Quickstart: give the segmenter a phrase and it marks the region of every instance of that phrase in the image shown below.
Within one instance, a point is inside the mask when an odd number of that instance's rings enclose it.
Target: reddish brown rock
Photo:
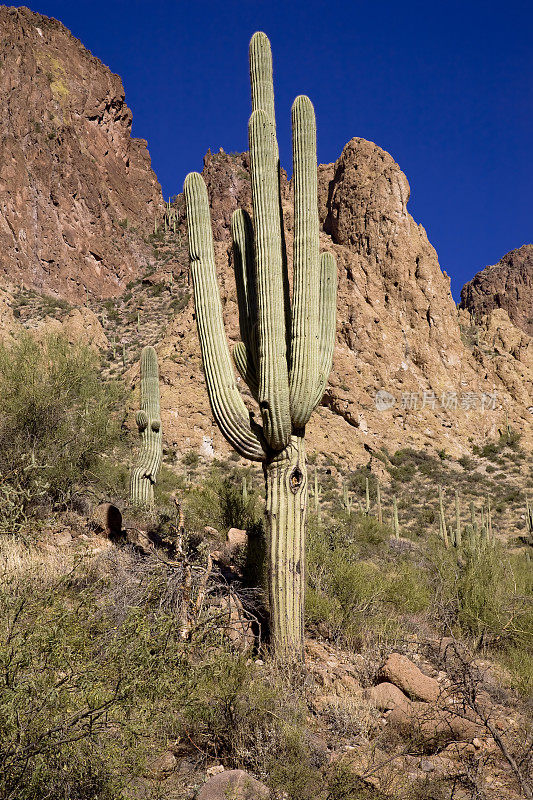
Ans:
[[[438,681],[426,675],[407,657],[398,653],[392,653],[381,669],[379,674],[380,678],[393,684],[407,694],[410,698],[427,702],[435,702],[439,698],[440,692]]]
[[[398,706],[403,706],[408,705],[409,701],[405,694],[395,685],[386,681],[370,688],[366,694],[369,700],[380,710],[385,711],[390,710]]]
[[[238,552],[245,548],[248,540],[247,531],[235,528],[230,528],[227,535],[226,547],[230,556],[234,556]]]
[[[487,314],[496,309],[505,309],[511,322],[533,337],[533,244],[526,244],[509,252],[497,264],[485,268],[476,274],[472,280],[465,284],[461,292],[461,302],[460,307],[469,311],[477,318]]]
[[[22,8],[1,6],[0,11],[2,38],[0,45],[0,90],[3,106],[0,124],[0,268],[5,280],[78,301],[90,296],[103,297],[120,294],[128,281],[138,277],[150,254],[141,236],[153,230],[154,216],[162,211],[161,189],[151,167],[145,140],[131,138],[132,115],[125,102],[122,81],[89,52],[60,22]]]

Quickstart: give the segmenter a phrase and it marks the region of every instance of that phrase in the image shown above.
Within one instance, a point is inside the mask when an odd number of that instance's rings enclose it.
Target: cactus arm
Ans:
[[[247,212],[238,209],[232,214],[231,225],[231,230],[233,246],[233,256],[239,315],[239,322],[242,341],[251,357],[253,364],[257,365],[256,321],[257,317],[257,292],[256,285],[253,228],[251,220]]]
[[[256,32],[251,39],[249,49],[249,57],[252,100],[252,111],[263,110],[271,121],[275,132],[275,109],[273,83],[273,72],[271,46],[267,36],[262,32]]]
[[[305,96],[301,95],[294,101],[292,110],[294,205],[293,303],[292,308],[290,394],[291,417],[296,428],[303,428],[313,412],[318,380],[319,362],[319,232],[317,188],[316,124],[312,102]]]
[[[326,387],[333,362],[333,352],[335,348],[335,339],[337,311],[337,263],[334,256],[330,253],[323,253],[320,257],[320,337],[318,379],[318,387],[315,395],[314,408],[318,405],[322,399]]]
[[[272,451],[280,451],[289,443],[291,432],[291,420],[289,410],[289,392],[285,317],[279,312],[284,306],[283,263],[281,240],[281,223],[279,210],[277,164],[272,124],[264,112],[260,110],[252,113],[249,124],[249,135],[255,232],[255,252],[258,308],[258,373],[259,387],[258,400],[262,416],[264,436]]]
[[[242,455],[252,460],[263,461],[265,454],[260,435],[252,422],[237,387],[223,325],[222,308],[217,284],[212,233],[206,185],[199,173],[190,173],[185,180],[184,188],[186,201],[190,259],[199,337],[208,393],[214,416],[222,433],[231,445]]]
[[[276,135],[275,110],[273,79],[272,56],[270,44],[267,36],[262,32],[257,32],[252,37],[249,48],[250,77],[252,101],[252,111],[263,110],[272,124],[277,175],[277,200],[280,222],[283,285],[284,293],[284,308],[286,329],[287,349],[290,353],[291,309],[285,238],[281,200],[281,173],[279,161],[279,152]]]
[[[232,353],[235,365],[240,375],[249,388],[254,399],[257,400],[258,396],[258,383],[256,370],[246,346],[242,342],[238,342],[234,347]]]

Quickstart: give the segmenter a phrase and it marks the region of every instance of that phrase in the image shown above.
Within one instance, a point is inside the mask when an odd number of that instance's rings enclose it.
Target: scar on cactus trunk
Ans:
[[[234,211],[231,227],[241,340],[233,349],[233,361],[259,406],[261,425],[247,409],[238,390],[223,325],[222,310],[217,284],[209,203],[205,184],[200,174],[191,172],[185,180],[189,250],[198,330],[207,388],[213,413],[223,435],[243,457],[263,462],[266,487],[266,512],[268,529],[270,618],[271,640],[277,657],[286,660],[302,660],[304,648],[303,608],[305,577],[305,531],[307,508],[307,475],[304,436],[306,423],[322,398],[331,367],[335,337],[337,269],[334,257],[329,252],[319,256],[319,230],[317,185],[316,130],[313,105],[305,95],[295,98],[292,111],[294,208],[293,288],[291,305],[280,195],[278,147],[275,132],[274,100],[270,43],[264,33],[255,33],[250,43],[250,71],[253,109],[249,124],[253,219],[241,209]]]
[[[133,505],[150,509],[154,506],[154,487],[161,464],[162,458],[162,434],[160,414],[159,372],[156,352],[154,348],[149,346],[144,348],[141,354],[140,369],[140,409],[136,415],[136,421],[141,439],[141,447],[136,466],[132,469],[130,487],[130,497]]]

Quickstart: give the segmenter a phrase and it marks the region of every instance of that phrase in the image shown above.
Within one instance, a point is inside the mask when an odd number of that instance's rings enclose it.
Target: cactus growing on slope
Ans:
[[[136,421],[141,439],[141,447],[136,466],[132,470],[130,485],[130,497],[133,504],[147,508],[153,507],[154,499],[154,487],[161,464],[162,458],[162,434],[160,414],[159,374],[156,350],[152,347],[146,347],[142,350],[140,365],[140,409],[136,415]]]
[[[262,425],[248,412],[237,388],[223,326],[221,303],[217,287],[209,204],[205,184],[199,173],[190,173],[185,180],[189,249],[199,336],[208,392],[213,413],[223,435],[242,456],[263,462],[266,487],[266,510],[269,533],[269,574],[271,635],[276,654],[283,659],[302,659],[303,653],[304,540],[307,508],[307,475],[304,436],[306,423],[322,397],[331,367],[335,334],[336,292],[337,277],[335,260],[329,252],[319,256],[319,229],[317,187],[316,129],[313,106],[306,96],[297,97],[292,107],[294,204],[293,292],[291,305],[281,205],[279,157],[275,129],[271,47],[265,33],[255,33],[250,44],[250,69],[253,110],[249,124],[253,219],[243,210],[234,211],[231,225],[241,338],[233,352],[234,363],[258,403]]]

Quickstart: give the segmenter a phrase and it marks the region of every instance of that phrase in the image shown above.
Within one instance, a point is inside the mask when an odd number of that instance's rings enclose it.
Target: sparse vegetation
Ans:
[[[70,345],[65,338],[49,336],[40,341],[25,332],[12,343],[0,344],[0,391],[2,398],[0,417],[0,471],[3,487],[0,499],[2,510],[1,528],[6,532],[20,528],[23,522],[36,514],[40,507],[63,507],[69,500],[76,486],[90,484],[95,478],[100,456],[105,451],[109,452],[119,440],[119,402],[124,395],[123,388],[111,382],[103,383],[100,378],[99,359],[93,351],[80,345]]]

